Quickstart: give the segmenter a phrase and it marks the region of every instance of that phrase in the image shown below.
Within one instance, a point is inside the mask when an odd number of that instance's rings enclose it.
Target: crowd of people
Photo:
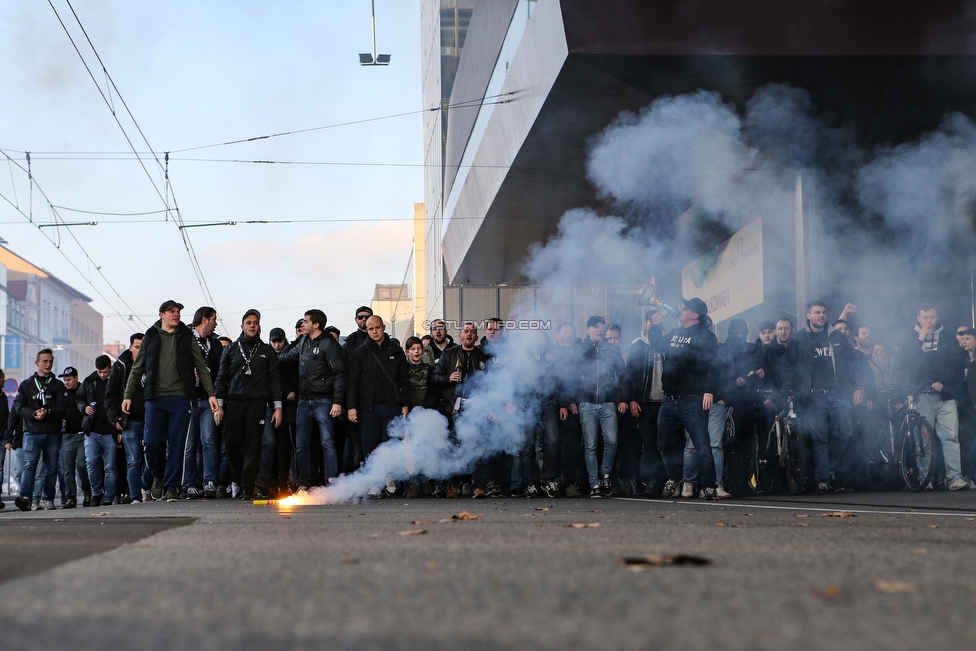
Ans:
[[[692,297],[677,309],[678,327],[665,331],[665,309],[648,309],[641,333],[623,354],[620,327],[590,316],[582,338],[571,323],[558,324],[554,333],[507,331],[502,319],[489,319],[482,335],[474,322],[463,323],[455,343],[442,320],[432,321],[429,334],[399,342],[386,334],[384,321],[365,305],[356,311],[357,329],[342,340],[321,309],[309,309],[296,324],[293,341],[277,326],[262,340],[260,311],[245,312],[237,339],[216,336],[217,312],[209,306],[197,309],[189,326],[182,322],[183,305],[170,299],[159,307],[159,320],[143,333],[135,333],[116,361],[103,354],[83,381],[72,366],[55,376],[51,349],[37,352],[34,375],[21,382],[6,421],[6,448],[16,450],[20,472],[16,506],[22,510],[54,510],[57,491],[62,508],[179,500],[277,497],[310,490],[357,470],[389,436],[393,421],[418,409],[437,410],[447,418],[450,438],[487,373],[514,364],[534,379],[507,399],[481,424],[488,442],[497,417],[517,423],[521,444],[517,453],[488,447],[461,475],[388,478],[365,496],[495,497],[499,496],[697,498],[712,500],[756,493],[756,458],[765,448],[770,427],[792,393],[807,445],[809,489],[817,494],[864,489],[864,466],[888,411],[888,400],[902,400],[899,390],[915,394],[916,409],[935,427],[943,464],[931,487],[959,491],[973,486],[976,446],[976,384],[967,377],[976,353],[976,331],[964,324],[952,335],[941,325],[935,305],[921,304],[915,325],[893,351],[873,341],[870,325],[856,323],[856,306],[848,304],[838,319],[828,325],[827,306],[817,300],[806,306],[805,323],[799,330],[788,317],[761,323],[754,342],[743,318],[730,319],[726,340],[719,344],[705,302]]]

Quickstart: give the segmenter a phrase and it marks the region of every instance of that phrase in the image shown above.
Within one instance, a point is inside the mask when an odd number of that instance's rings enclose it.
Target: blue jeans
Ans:
[[[578,408],[583,436],[584,452],[584,460],[591,488],[599,485],[601,476],[609,475],[613,468],[615,455],[617,447],[617,415],[614,403],[601,403],[597,404],[584,402],[579,404]],[[602,430],[604,442],[604,452],[598,475],[598,462],[597,457],[598,437]]]
[[[665,397],[658,415],[658,442],[669,480],[680,481],[683,474],[683,450],[685,446],[685,429],[690,436],[698,457],[698,478],[700,488],[716,488],[715,467],[708,429],[708,421],[709,413],[702,408],[702,394],[694,394],[676,399]]]
[[[182,484],[183,465],[186,439],[191,414],[190,400],[181,396],[165,396],[146,401],[145,455],[148,468],[154,479],[162,479],[165,490],[178,490]]]
[[[829,393],[815,392],[805,399],[798,410],[803,433],[811,442],[815,482],[828,482],[830,473],[837,470],[852,435],[851,400],[846,398],[838,391],[830,391]]]
[[[208,481],[205,477],[201,482],[201,471],[206,475],[207,453],[207,440],[213,447],[214,431],[216,427],[213,414],[208,400],[191,400],[191,413],[187,435],[184,457],[184,467],[183,486],[188,487],[202,488],[202,481]],[[219,465],[219,448],[217,454],[217,462]],[[216,481],[214,476],[210,481]],[[201,446],[203,452],[201,456]],[[201,460],[203,465],[201,470]]]
[[[142,501],[140,489],[150,489],[150,484],[145,481],[146,467],[144,456],[144,438],[145,422],[130,420],[122,433],[124,449],[126,454],[127,470],[126,474],[131,499]]]
[[[46,501],[54,501],[59,463],[59,458],[62,436],[61,432],[53,433],[33,433],[25,432],[23,442],[23,470],[21,475],[20,496],[31,499],[34,492],[35,474],[39,460],[43,459],[45,470],[43,483],[42,498]]]
[[[338,463],[334,437],[334,422],[330,412],[333,402],[328,399],[318,399],[314,400],[299,400],[297,409],[296,454],[296,463],[298,471],[298,486],[309,487],[311,483],[311,468],[310,445],[312,433],[317,424],[324,457],[325,472],[326,482],[338,475]]]
[[[723,404],[713,403],[708,413],[708,432],[715,471],[716,481],[721,484],[724,474],[724,450],[723,443],[727,413],[727,406]],[[685,480],[692,484],[698,484],[698,462],[697,453],[693,443],[691,443],[690,436],[686,436],[686,445],[683,464]]]
[[[111,504],[115,496],[117,479],[116,464],[116,451],[117,447],[115,437],[110,434],[100,434],[93,432],[85,437],[85,447],[87,459],[88,472],[93,496],[102,495],[104,504]]]
[[[62,483],[65,499],[77,500],[77,482],[76,477],[80,472],[82,491],[85,495],[91,495],[91,487],[87,467],[87,457],[84,444],[84,433],[65,433],[62,438],[61,451],[61,463]]]
[[[923,393],[918,396],[916,408],[920,415],[932,425],[942,445],[946,477],[947,483],[962,477],[961,466],[961,456],[959,440],[959,422],[957,408],[954,400],[942,400],[938,393]]]

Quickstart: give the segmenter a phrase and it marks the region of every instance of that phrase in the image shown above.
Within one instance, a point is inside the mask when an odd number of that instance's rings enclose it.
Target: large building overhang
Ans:
[[[586,176],[587,142],[624,110],[637,110],[661,96],[711,89],[741,109],[758,88],[770,83],[790,84],[808,90],[819,113],[833,116],[834,125],[850,127],[863,147],[907,141],[937,127],[947,113],[976,114],[976,44],[971,36],[976,18],[973,2],[920,3],[903,0],[854,0],[785,2],[753,0],[732,3],[722,0],[539,0],[508,68],[502,89],[511,102],[494,106],[476,141],[459,129],[450,136],[476,149],[450,158],[456,169],[470,168],[457,176],[456,187],[445,187],[446,225],[442,246],[450,283],[524,283],[518,264],[531,244],[553,235],[562,213],[576,207],[601,205]],[[478,49],[465,50],[464,56],[479,56]]]

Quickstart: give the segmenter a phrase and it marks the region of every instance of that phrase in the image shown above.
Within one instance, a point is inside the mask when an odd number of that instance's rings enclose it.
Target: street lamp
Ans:
[[[381,54],[377,55],[376,50],[375,10],[375,0],[371,0],[372,10],[372,53],[359,53],[359,61],[362,66],[384,66],[389,65],[391,58],[391,54]]]

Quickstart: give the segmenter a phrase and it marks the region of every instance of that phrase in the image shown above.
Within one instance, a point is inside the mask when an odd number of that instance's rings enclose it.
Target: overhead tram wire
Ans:
[[[0,193],[0,197],[10,205],[32,225],[38,229],[58,251],[75,271],[83,278],[94,291],[110,308],[114,303],[108,298],[95,286],[90,277],[92,266],[115,295],[118,301],[128,309],[130,318],[135,316],[135,311],[122,296],[101,270],[101,266],[97,265],[69,227],[65,229],[82,252],[89,265],[88,275],[82,271],[68,256],[61,248],[60,241],[56,242],[43,231],[44,226],[49,228],[52,224],[44,224],[34,221],[32,214],[25,213],[17,201],[12,201],[6,196]],[[31,174],[32,189],[35,187],[48,204],[55,219],[61,221],[60,227],[66,225],[47,195]],[[5,152],[0,150],[7,160],[26,173],[28,171],[24,168]],[[116,307],[114,311],[122,320],[127,319]],[[141,318],[137,317],[144,328],[146,324]]]
[[[168,165],[163,166],[108,71],[69,0],[65,1],[100,66],[109,86],[106,90],[110,93],[114,90],[125,111],[159,169],[165,173],[164,189],[160,189],[122,123],[111,99],[103,91],[88,63],[54,5],[52,0],[48,0],[49,4],[107,106],[130,148],[136,156],[139,163],[169,213],[173,214],[175,223],[181,227],[183,221],[175,195],[168,177]],[[179,232],[198,283],[204,296],[209,305],[215,305],[193,247],[185,229],[180,228]],[[173,201],[172,210],[168,202],[171,196]]]
[[[245,143],[342,127],[425,113],[462,108],[473,108],[488,105],[504,104],[511,102],[510,96],[515,95],[515,91],[488,96],[482,98],[441,106],[432,107],[382,116],[373,117],[333,124],[270,134],[180,149],[172,150],[168,153],[174,154]],[[509,97],[509,99],[498,99],[504,97]]]

